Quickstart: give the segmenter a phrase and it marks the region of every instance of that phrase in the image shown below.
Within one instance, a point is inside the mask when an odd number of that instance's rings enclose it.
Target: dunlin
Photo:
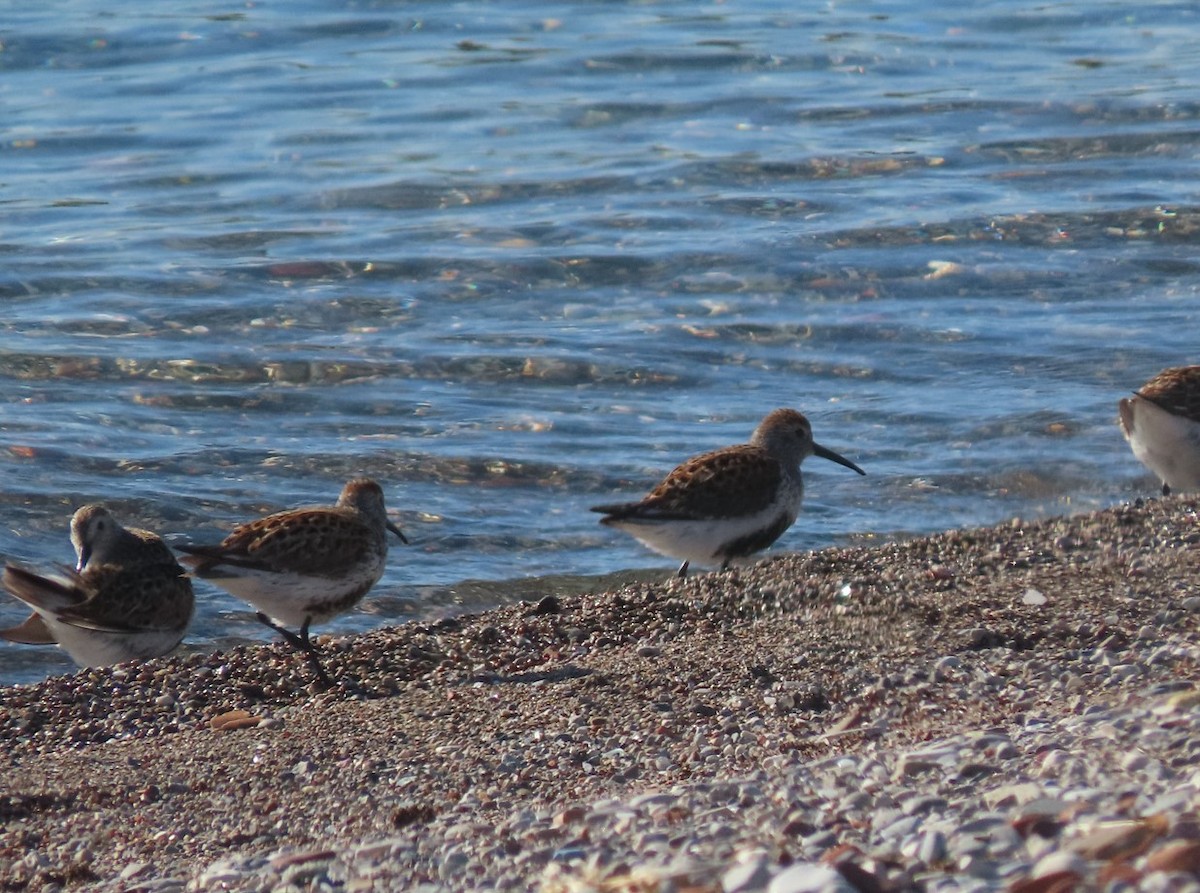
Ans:
[[[103,666],[135,659],[146,659],[166,654],[179,645],[193,616],[194,600],[191,583],[170,550],[156,534],[143,530],[123,527],[102,505],[80,507],[71,520],[71,536],[78,558],[76,567],[45,572],[35,571],[11,562],[4,568],[3,583],[10,593],[34,610],[23,624],[0,632],[2,639],[27,644],[59,644],[79,666]]]
[[[678,466],[640,502],[597,506],[590,510],[605,514],[600,523],[623,530],[656,552],[683,560],[677,575],[685,576],[690,563],[719,563],[724,570],[732,560],[766,549],[794,523],[802,501],[803,485],[799,465],[808,455],[817,455],[865,475],[856,464],[813,441],[810,423],[800,412],[784,408],[770,412],[755,430],[749,442],[701,454]]]
[[[1162,491],[1165,496],[1173,490],[1186,491],[1200,491],[1200,365],[1165,369],[1132,395],[1119,401],[1120,426],[1136,457],[1162,481]]]
[[[386,517],[383,491],[375,481],[361,477],[346,484],[335,506],[309,507],[280,512],[236,527],[219,545],[178,545],[195,576],[207,579],[258,609],[257,618],[307,654],[322,682],[330,683],[309,636],[310,625],[344,613],[357,604],[383,574],[388,550],[386,532],[390,530],[406,543],[403,532]],[[298,635],[286,627],[299,627]]]

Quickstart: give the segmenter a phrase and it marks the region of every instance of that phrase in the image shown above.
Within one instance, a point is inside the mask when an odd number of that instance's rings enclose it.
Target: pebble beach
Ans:
[[[1200,890],[1200,579],[1196,559],[1198,502],[1172,497],[1071,517],[961,531],[908,541],[776,556],[733,570],[563,597],[355,636],[317,638],[335,687],[322,691],[303,656],[282,645],[256,645],[96,670],[0,690],[0,890],[240,891],[485,890],[773,893],[911,890]]]

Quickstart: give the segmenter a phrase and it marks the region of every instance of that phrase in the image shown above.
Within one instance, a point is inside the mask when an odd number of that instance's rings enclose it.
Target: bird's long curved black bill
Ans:
[[[409,542],[400,528],[393,522],[389,521],[386,522],[386,528],[390,531],[397,535],[404,544],[409,544]]]
[[[857,465],[839,454],[818,444],[813,443],[813,454],[817,456],[834,462],[855,471],[861,475],[865,475],[867,473]]]

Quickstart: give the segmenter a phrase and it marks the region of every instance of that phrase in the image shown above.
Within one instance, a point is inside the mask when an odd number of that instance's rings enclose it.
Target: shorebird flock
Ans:
[[[71,521],[71,538],[78,559],[75,566],[39,571],[8,561],[1,578],[7,591],[32,609],[24,623],[0,631],[0,637],[14,643],[59,646],[80,666],[99,666],[166,655],[182,642],[194,614],[193,578],[209,581],[254,607],[257,618],[305,655],[321,683],[331,684],[309,629],[354,608],[381,577],[387,560],[389,532],[407,544],[402,530],[387,517],[383,492],[377,482],[363,477],[346,483],[335,505],[297,508],[240,524],[218,544],[175,544],[187,571],[158,534],[121,525],[101,504],[78,508]],[[681,463],[641,500],[595,506],[601,524],[626,532],[655,552],[683,561],[676,575],[684,577],[692,563],[728,568],[730,563],[768,548],[797,520],[804,493],[800,464],[815,455],[865,475],[859,465],[814,441],[810,422],[797,410],[781,408],[768,413],[747,442],[703,453]],[[1167,369],[1118,404],[1120,426],[1136,457],[1162,481],[1162,494],[1200,489],[1200,365]]]

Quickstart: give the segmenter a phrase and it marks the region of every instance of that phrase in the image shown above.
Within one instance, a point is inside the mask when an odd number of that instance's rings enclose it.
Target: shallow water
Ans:
[[[0,29],[1,297],[0,555],[40,564],[72,560],[66,525],[75,506],[103,500],[124,520],[178,538],[216,539],[237,521],[294,505],[332,501],[349,476],[376,476],[412,546],[399,546],[363,609],[326,627],[346,631],[605,584],[608,575],[673,565],[597,524],[588,505],[637,496],[685,456],[744,439],[771,407],[790,405],[809,414],[818,440],[863,465],[869,477],[811,459],[805,513],[776,549],[805,549],[1097,507],[1157,492],[1115,428],[1115,401],[1163,367],[1195,361],[1198,99],[1197,9],[1181,3],[984,4],[940,12],[916,3],[829,4],[807,12],[787,3],[508,3],[176,4],[169,12],[121,1],[9,10]],[[204,585],[189,648],[267,637],[244,605]],[[0,682],[30,681],[71,667],[55,649],[0,646]],[[20,620],[20,606],[4,598],[0,624]]]

